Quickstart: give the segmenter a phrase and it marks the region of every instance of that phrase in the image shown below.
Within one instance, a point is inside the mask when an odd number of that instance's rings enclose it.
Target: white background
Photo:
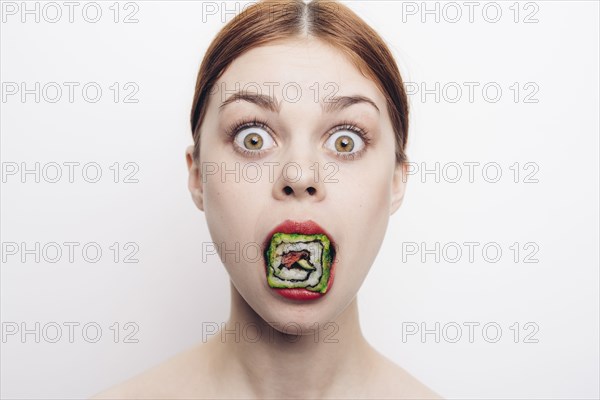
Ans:
[[[370,343],[446,398],[599,398],[598,300],[598,109],[598,2],[542,1],[516,4],[520,12],[516,23],[513,2],[498,2],[502,17],[494,24],[495,10],[481,1],[469,22],[468,7],[458,1],[463,18],[452,24],[456,10],[437,2],[440,20],[431,14],[422,22],[422,2],[410,3],[420,9],[412,16],[410,5],[389,1],[346,2],[387,40],[407,82],[424,83],[429,89],[455,82],[463,88],[462,99],[452,104],[456,92],[449,90],[436,102],[434,95],[411,94],[412,105],[409,158],[418,165],[448,167],[437,184],[433,174],[411,176],[403,208],[393,216],[379,256],[359,295],[362,327]],[[112,2],[99,2],[103,15],[98,23],[87,23],[82,16],[83,1],[75,10],[73,23],[68,22],[68,9],[61,4],[62,18],[54,24],[30,14],[22,24],[21,15],[4,13],[1,31],[1,81],[21,84],[79,82],[73,104],[68,101],[67,86],[57,104],[18,95],[4,97],[1,104],[1,162],[5,173],[14,162],[19,168],[78,162],[73,184],[69,182],[65,165],[58,184],[21,174],[4,176],[1,195],[2,243],[81,243],[71,264],[66,253],[57,264],[3,253],[1,273],[1,319],[5,330],[14,323],[30,328],[56,323],[63,326],[63,336],[57,343],[18,334],[2,338],[1,389],[2,398],[84,398],[140,372],[202,340],[202,323],[225,321],[229,310],[228,278],[217,256],[208,256],[204,263],[201,243],[210,241],[203,214],[195,208],[189,196],[183,150],[192,142],[188,120],[197,70],[207,46],[229,15],[206,15],[201,2],[136,1],[138,23],[122,23],[123,16],[136,9],[120,4],[119,23],[113,22]],[[412,242],[432,248],[450,243],[478,242],[474,262],[469,262],[466,246],[459,262],[450,262],[454,252],[438,260],[402,253],[402,243]],[[138,103],[113,102],[112,84],[132,82],[139,86]],[[100,244],[104,255],[97,264],[84,261],[80,247],[89,241]],[[85,102],[80,89],[86,82],[97,82],[104,91],[98,103]],[[104,174],[97,184],[82,179],[81,165],[98,162]],[[80,327],[93,321],[104,329],[98,343],[85,342]],[[503,253],[498,263],[487,262],[480,251],[485,243],[497,243]],[[490,81],[500,86],[503,93],[496,103],[484,99],[481,88]],[[407,325],[433,330],[439,322],[439,344],[433,334],[402,337]],[[489,343],[480,328],[488,322],[503,329],[497,343]],[[136,323],[138,343],[123,343],[123,323]],[[137,183],[123,183],[125,162],[138,164]],[[138,264],[123,263],[126,242],[136,242]],[[501,179],[493,184],[495,169],[482,176],[483,164],[500,165]],[[535,247],[522,248],[529,241],[537,246],[536,263],[522,262]],[[74,342],[69,344],[66,322],[76,322]],[[472,103],[463,82],[478,82]],[[458,183],[449,182],[457,173],[450,163],[461,164],[463,176]],[[120,322],[119,344],[114,343],[110,325]],[[109,247],[117,241],[122,248],[117,264]],[[471,183],[465,162],[479,163]],[[478,323],[471,344],[465,323]],[[121,174],[117,184],[110,166],[120,162]],[[456,324],[462,327],[462,338],[452,344]],[[517,103],[510,88],[516,81],[521,92]],[[533,326],[540,328],[531,338],[538,343],[524,343]],[[509,246],[521,244],[517,263]],[[538,89],[528,104],[523,99],[534,87]],[[536,182],[523,182],[534,167]],[[517,162],[521,173],[516,184],[513,166]],[[539,22],[525,23],[523,18],[530,14]],[[515,323],[519,323],[519,339],[514,343]],[[50,19],[56,11],[46,8]]]

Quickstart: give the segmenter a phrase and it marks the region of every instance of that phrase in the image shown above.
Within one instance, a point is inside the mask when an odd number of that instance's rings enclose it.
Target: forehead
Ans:
[[[314,98],[314,93],[320,93],[320,97],[326,96],[353,95],[359,94],[370,97],[377,103],[381,105],[385,105],[385,99],[373,81],[363,75],[347,56],[340,50],[320,40],[312,38],[301,38],[275,42],[254,48],[235,59],[218,81],[216,85],[225,86],[229,92],[237,89],[252,88],[256,86],[282,88],[286,86],[299,86],[308,91],[306,98]],[[281,91],[274,90],[275,95]]]

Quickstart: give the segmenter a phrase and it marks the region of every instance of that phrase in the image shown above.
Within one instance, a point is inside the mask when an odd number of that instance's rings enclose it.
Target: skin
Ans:
[[[440,398],[404,370],[383,356],[367,343],[360,330],[356,295],[377,255],[390,217],[399,207],[404,196],[406,167],[395,162],[394,135],[384,97],[375,84],[367,78],[338,50],[316,39],[307,37],[277,42],[256,48],[237,58],[224,73],[217,84],[220,89],[225,84],[230,95],[238,81],[241,87],[250,82],[279,82],[273,93],[280,103],[279,113],[242,100],[230,103],[218,110],[226,98],[221,89],[212,93],[201,129],[200,165],[192,158],[193,145],[186,152],[191,196],[198,208],[204,211],[213,242],[227,244],[228,249],[250,243],[261,244],[270,230],[286,219],[302,221],[312,219],[329,232],[339,246],[334,285],[324,297],[314,301],[300,302],[283,298],[267,286],[263,259],[221,257],[231,279],[231,311],[227,329],[252,323],[261,328],[262,337],[257,341],[219,335],[94,398],[433,398]],[[226,127],[244,117],[256,117],[267,121],[275,144],[258,157],[240,154],[224,133]],[[346,120],[355,121],[368,131],[369,142],[359,158],[344,159],[328,139],[331,129]],[[277,162],[272,180],[266,167],[259,181],[237,180],[233,175],[203,174],[202,163],[223,163],[231,170],[235,164]],[[360,102],[334,112],[324,113],[322,97],[333,92],[323,85],[334,82],[338,96],[361,95],[372,100],[376,107],[366,102]],[[286,98],[280,88],[291,81],[302,86],[302,96],[295,102],[295,91],[290,89]],[[301,166],[302,175],[298,180],[293,170],[283,173],[283,166],[292,161]],[[333,178],[338,182],[323,182],[332,169],[324,169],[325,163],[335,163],[337,168]],[[322,179],[315,179],[313,164],[319,164]],[[319,84],[321,102],[315,102],[315,81]],[[302,328],[285,331],[282,327],[290,323]],[[355,149],[360,147],[360,137],[349,135],[354,141]],[[262,94],[270,94],[267,86],[263,86]],[[315,326],[321,329],[316,337]]]

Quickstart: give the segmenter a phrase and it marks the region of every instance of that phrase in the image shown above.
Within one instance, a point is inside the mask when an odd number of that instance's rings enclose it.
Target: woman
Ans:
[[[231,278],[231,315],[223,329],[200,345],[97,397],[103,398],[438,398],[436,394],[371,347],[360,332],[356,295],[380,248],[390,215],[399,208],[405,191],[408,105],[398,68],[382,39],[346,6],[331,2],[263,1],[244,11],[222,29],[209,48],[199,71],[191,118],[194,143],[186,152],[191,197],[199,209],[205,212],[212,239],[228,251],[220,256]],[[231,255],[231,249],[239,249],[243,256]]]

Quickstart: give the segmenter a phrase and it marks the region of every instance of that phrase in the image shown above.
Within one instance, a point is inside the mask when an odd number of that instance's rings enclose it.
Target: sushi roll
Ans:
[[[323,234],[313,234],[309,235],[297,234],[275,233],[272,237],[269,245],[265,252],[265,256],[267,263],[267,280],[270,287],[275,288],[301,288],[311,291],[325,293],[330,275],[330,269],[333,256],[333,249],[327,236]]]

